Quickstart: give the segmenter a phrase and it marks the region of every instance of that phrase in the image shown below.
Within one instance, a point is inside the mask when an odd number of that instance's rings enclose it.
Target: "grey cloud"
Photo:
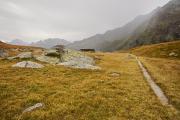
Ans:
[[[170,0],[0,0],[0,39],[11,40],[17,38],[22,39],[28,41],[34,41],[47,38],[57,37],[65,39],[72,41],[75,40],[79,40],[85,37],[89,37],[91,35],[104,32],[107,30],[119,27],[123,25],[131,20],[135,17],[141,14],[145,14],[149,12],[159,6],[162,6]]]

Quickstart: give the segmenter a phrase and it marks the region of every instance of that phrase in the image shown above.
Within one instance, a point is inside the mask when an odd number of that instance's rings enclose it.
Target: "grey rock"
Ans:
[[[40,108],[44,106],[44,104],[42,103],[38,103],[34,105],[25,109],[23,112],[24,113],[30,112],[38,108]]]
[[[17,54],[17,58],[22,58],[20,59],[25,58],[32,58],[33,56],[32,57],[32,52],[24,52],[20,53],[18,56]]]
[[[169,53],[169,56],[172,57],[177,57],[179,55],[177,54],[178,53],[173,52]]]
[[[59,54],[56,50],[52,49],[47,50],[45,51],[45,55],[48,56],[50,54],[54,54],[59,55]]]
[[[111,72],[110,71],[109,76],[114,77],[119,77],[120,75],[120,73],[118,72]]]
[[[60,60],[58,59],[60,58],[55,57],[51,57],[43,55],[39,56],[35,56],[36,60],[43,62],[44,62],[52,64],[58,64]]]
[[[80,58],[77,57],[67,62],[60,63],[57,65],[63,65],[69,67],[83,69],[89,69],[96,70],[100,70],[101,68],[97,66],[94,66],[95,63],[94,62],[92,58],[88,57],[78,57]]]
[[[40,64],[34,62],[28,61],[24,61],[20,62],[12,66],[13,67],[27,68],[43,68],[44,66]]]
[[[13,57],[9,57],[6,59],[11,60],[18,58],[15,56]]]

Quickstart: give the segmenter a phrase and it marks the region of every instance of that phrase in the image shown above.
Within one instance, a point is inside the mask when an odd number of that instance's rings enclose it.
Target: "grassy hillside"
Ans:
[[[175,42],[170,42],[162,43],[158,44],[148,45],[143,46],[134,48],[129,51],[130,52],[133,54],[140,56],[153,57],[163,58],[167,58],[180,59],[180,41],[173,41]],[[177,55],[172,55],[170,54],[174,53]]]
[[[140,120],[140,119],[147,120],[153,120],[157,119],[162,120],[178,120],[174,110],[167,106],[163,106],[159,101],[150,88],[142,75],[142,74],[135,59],[128,57],[128,54],[124,53],[92,53],[92,56],[99,58],[97,64],[102,67],[102,70],[93,71],[91,70],[85,70],[73,69],[60,66],[46,65],[46,67],[42,69],[31,69],[13,68],[10,66],[19,61],[12,61],[0,60],[0,100],[0,114],[1,120],[46,120],[92,120]],[[44,103],[44,107],[33,111],[29,113],[22,113],[23,110],[28,107],[33,105],[39,102]],[[115,76],[114,77],[113,73],[120,74]]]
[[[34,53],[34,54],[38,54],[42,53],[43,49],[39,47],[25,46],[13,45],[5,43],[0,41],[0,49],[4,49],[10,56],[13,56],[19,54],[21,52],[27,52],[28,51],[29,52],[30,51]]]

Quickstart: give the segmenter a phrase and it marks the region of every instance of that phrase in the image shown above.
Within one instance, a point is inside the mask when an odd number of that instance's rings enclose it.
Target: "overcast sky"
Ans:
[[[25,41],[30,42],[44,39],[49,38],[62,38],[70,41],[79,40],[90,36],[99,33],[103,33],[108,30],[119,27],[123,25],[139,15],[148,13],[159,6],[166,4],[170,0],[0,0],[0,39],[8,41],[14,39],[21,39]]]

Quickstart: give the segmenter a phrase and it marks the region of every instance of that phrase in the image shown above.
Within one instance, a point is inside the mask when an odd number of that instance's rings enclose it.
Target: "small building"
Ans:
[[[80,51],[85,52],[95,52],[95,49],[80,49]]]

